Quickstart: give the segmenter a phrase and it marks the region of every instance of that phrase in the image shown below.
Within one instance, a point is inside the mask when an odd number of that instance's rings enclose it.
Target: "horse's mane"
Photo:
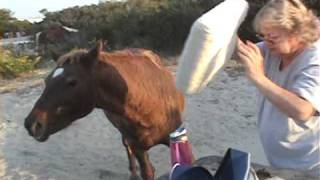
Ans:
[[[102,52],[102,56],[105,56],[107,60],[109,56],[110,57],[112,58],[116,57],[122,59],[125,57],[129,57],[138,56],[145,57],[148,59],[149,59],[160,68],[164,65],[160,57],[151,51],[150,50],[142,49],[138,49],[132,48],[130,49],[120,50],[112,52]],[[88,50],[84,49],[76,49],[78,50],[73,50],[66,54],[62,56],[58,59],[57,64],[58,66],[62,66],[66,63],[71,63],[69,64],[78,63],[79,59],[84,56],[88,53]]]
[[[57,60],[57,64],[58,66],[62,66],[66,63],[71,63],[69,64],[77,63],[79,61],[80,57],[82,57],[86,55],[88,51],[89,50],[83,49],[75,49],[77,50],[73,50],[62,56]]]

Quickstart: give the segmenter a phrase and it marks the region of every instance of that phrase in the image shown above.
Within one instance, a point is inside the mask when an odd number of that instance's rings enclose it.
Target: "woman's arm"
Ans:
[[[279,109],[290,117],[294,119],[299,120],[306,121],[315,114],[316,111],[312,104],[306,100],[291,92],[281,87],[274,83],[269,79],[265,76],[258,78],[253,82],[256,86],[267,99]]]
[[[260,49],[254,44],[250,42],[244,43],[239,39],[238,42],[238,54],[240,62],[244,65],[246,72],[248,77],[267,99],[284,113],[290,117],[297,120],[307,121],[310,117],[314,115],[316,111],[312,104],[306,100],[298,96],[298,95],[283,88],[274,83],[269,79],[265,76],[263,64],[263,57],[260,52]]]

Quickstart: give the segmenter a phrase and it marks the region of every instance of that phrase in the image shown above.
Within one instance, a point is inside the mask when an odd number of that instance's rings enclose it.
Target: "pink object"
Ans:
[[[173,167],[176,163],[178,163],[182,165],[191,165],[193,161],[193,156],[190,143],[189,142],[186,133],[186,129],[184,128],[178,128],[177,130],[170,134],[170,143],[171,163]]]

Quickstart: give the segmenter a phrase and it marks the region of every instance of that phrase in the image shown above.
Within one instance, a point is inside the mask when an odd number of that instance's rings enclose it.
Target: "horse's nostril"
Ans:
[[[35,121],[31,126],[30,131],[29,131],[31,136],[32,136],[37,140],[41,142],[43,142],[49,137],[46,134],[46,128],[45,124],[42,123],[38,121]]]
[[[38,122],[36,122],[35,125],[35,130],[38,131],[42,129],[42,124]]]
[[[38,136],[38,135],[42,134],[43,128],[43,126],[40,122],[36,121],[32,124],[31,130],[34,136]]]

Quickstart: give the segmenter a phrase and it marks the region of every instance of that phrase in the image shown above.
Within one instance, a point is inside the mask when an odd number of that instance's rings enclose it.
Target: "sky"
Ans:
[[[32,22],[35,22],[40,21],[43,17],[41,13],[39,13],[40,10],[45,9],[46,9],[51,12],[52,11],[58,11],[69,7],[78,6],[97,4],[99,3],[99,0],[0,0],[0,8],[3,9],[8,9],[12,11],[13,13],[13,17],[15,17],[19,19],[20,20],[28,20]]]

